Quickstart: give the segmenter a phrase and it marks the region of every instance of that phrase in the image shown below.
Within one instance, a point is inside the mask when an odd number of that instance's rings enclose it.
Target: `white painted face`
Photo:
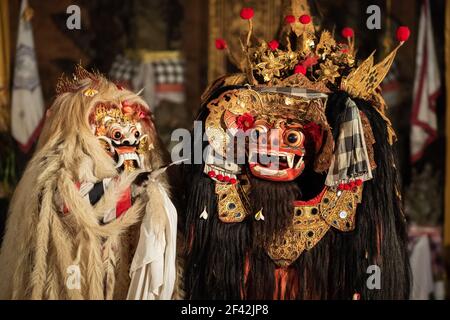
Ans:
[[[148,136],[142,133],[142,127],[140,123],[124,118],[119,119],[111,116],[105,116],[100,123],[93,127],[94,134],[96,135],[103,145],[108,154],[116,160],[116,167],[121,169],[124,164],[126,169],[138,168],[142,168],[142,160],[139,154],[139,150],[141,143],[145,143]]]

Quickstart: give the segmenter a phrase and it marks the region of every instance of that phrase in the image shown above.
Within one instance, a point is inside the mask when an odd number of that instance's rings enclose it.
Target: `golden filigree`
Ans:
[[[402,43],[395,49],[382,61],[376,65],[373,65],[373,55],[369,56],[359,67],[355,67],[355,49],[353,36],[347,38],[348,44],[337,43],[329,31],[324,30],[320,34],[316,34],[312,23],[302,26],[297,21],[288,26],[281,29],[286,43],[282,43],[283,47],[270,48],[266,42],[252,36],[253,29],[249,28],[247,35],[247,41],[241,45],[242,53],[242,58],[237,61],[234,54],[228,51],[232,61],[245,75],[248,83],[252,85],[263,84],[277,86],[286,78],[297,72],[304,73],[312,82],[318,82],[335,90],[336,83],[341,85],[341,89],[345,90],[353,96],[370,100],[390,69],[398,49]],[[291,39],[294,34],[297,38],[295,43],[291,43]],[[252,26],[251,19],[249,25]],[[297,65],[301,68],[296,69]]]
[[[289,103],[287,104],[286,95],[280,93],[258,92],[252,89],[236,89],[225,92],[217,98],[210,101],[207,106],[209,110],[209,114],[205,122],[205,131],[209,142],[216,152],[223,156],[226,156],[226,151],[232,140],[226,130],[228,129],[224,120],[224,115],[227,110],[237,116],[241,115],[245,113],[249,113],[255,117],[268,120],[277,119],[281,117],[285,119],[295,119],[306,122],[312,121],[318,124],[326,132],[325,136],[331,136],[331,132],[325,116],[325,106],[324,101],[320,98],[310,99],[302,97],[293,96],[289,96]],[[325,139],[324,144],[328,146],[324,150],[332,149],[333,139]],[[301,77],[293,77],[291,80],[297,79],[302,82]],[[326,168],[326,163],[322,167]],[[325,158],[329,157],[324,154]]]
[[[343,232],[347,232],[353,230],[355,226],[355,217],[357,206],[361,202],[363,186],[357,186],[352,190],[338,190],[326,187],[316,203],[296,203],[294,209],[292,224],[284,233],[275,238],[273,242],[268,245],[266,249],[267,253],[276,264],[281,267],[287,267],[297,260],[300,255],[306,250],[312,249],[323,237],[331,227]]]
[[[266,54],[262,55],[260,63],[256,64],[255,68],[257,73],[262,76],[265,82],[269,82],[275,77],[280,77],[281,73],[281,70],[285,68],[285,66],[280,60],[276,58],[273,52],[269,52]]]
[[[320,37],[319,43],[317,44],[315,52],[317,56],[318,56],[323,59],[330,54],[336,45],[336,43],[332,36],[330,32],[326,31],[323,31]]]
[[[339,66],[335,65],[332,60],[326,60],[325,63],[320,64],[320,70],[317,70],[317,74],[319,75],[319,81],[326,81],[330,83],[334,84],[336,78],[340,77],[340,75],[338,71],[339,70]]]
[[[389,55],[378,64],[374,65],[373,53],[358,67],[351,72],[348,76],[343,78],[341,84],[341,89],[346,91],[353,96],[365,99],[370,99],[375,93],[375,91],[379,86],[391,68],[393,62],[400,45],[392,51]]]
[[[245,192],[240,188],[239,184],[233,184],[216,182],[215,187],[215,192],[217,196],[218,200],[218,216],[221,221],[227,223],[233,223],[242,222],[247,215],[248,211],[248,205]]]

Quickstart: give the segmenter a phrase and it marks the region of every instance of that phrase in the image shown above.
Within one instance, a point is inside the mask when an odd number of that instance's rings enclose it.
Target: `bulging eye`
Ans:
[[[120,140],[122,138],[122,134],[120,130],[118,129],[114,129],[112,132],[112,137],[116,140]]]
[[[302,133],[296,130],[288,130],[285,134],[285,143],[288,145],[292,147],[296,147],[302,144],[303,140],[303,136]]]
[[[140,137],[140,132],[139,131],[135,131],[134,134],[134,136],[136,139]]]

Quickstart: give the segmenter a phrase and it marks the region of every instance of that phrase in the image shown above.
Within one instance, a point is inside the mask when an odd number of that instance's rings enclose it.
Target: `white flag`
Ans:
[[[413,105],[411,119],[412,128],[411,133],[411,161],[414,162],[421,158],[427,146],[437,138],[437,119],[435,110],[436,100],[440,92],[441,84],[439,71],[434,44],[433,31],[429,1],[425,0],[422,5],[419,26],[416,61],[416,70],[414,86]]]
[[[37,137],[39,133],[40,126],[43,119],[44,107],[44,102],[40,82],[34,46],[32,27],[30,20],[27,16],[28,0],[22,0],[20,14],[14,71],[11,108],[11,125],[12,135],[17,141],[24,152],[28,151]]]

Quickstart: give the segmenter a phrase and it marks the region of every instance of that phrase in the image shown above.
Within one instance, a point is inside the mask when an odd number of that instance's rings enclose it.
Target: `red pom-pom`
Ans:
[[[290,24],[294,23],[296,19],[295,20],[295,16],[291,15],[287,15],[284,20],[286,24]]]
[[[220,174],[216,176],[216,179],[220,181],[223,181],[224,178],[222,174]]]
[[[211,170],[211,171],[208,172],[208,176],[212,178],[215,177],[216,173],[215,172]]]
[[[228,176],[224,176],[223,179],[224,182],[229,182],[230,181],[230,177]]]
[[[269,48],[273,51],[276,51],[274,50],[278,49],[279,45],[279,42],[276,40],[271,40],[268,44]]]
[[[301,23],[305,25],[310,23],[311,21],[311,17],[309,15],[305,14],[299,17],[300,24]]]
[[[229,182],[232,184],[236,184],[237,180],[235,178],[231,178]]]
[[[254,15],[254,11],[253,8],[249,7],[245,7],[241,9],[240,16],[242,19],[247,20],[252,19]]]
[[[343,28],[341,33],[344,38],[352,38],[354,36],[354,32],[352,28],[348,27],[344,27],[346,28]]]
[[[301,65],[297,65],[294,70],[295,75],[296,74],[300,73],[304,75],[306,75],[306,71],[307,71],[304,65],[300,64]]]
[[[401,26],[397,28],[396,35],[397,39],[399,42],[403,42],[407,41],[410,35],[410,29],[406,26]]]
[[[215,45],[216,49],[221,50],[223,50],[227,48],[227,44],[225,40],[221,38],[219,38],[215,40]]]
[[[361,179],[357,179],[355,182],[356,186],[361,186],[363,182],[363,180]]]

